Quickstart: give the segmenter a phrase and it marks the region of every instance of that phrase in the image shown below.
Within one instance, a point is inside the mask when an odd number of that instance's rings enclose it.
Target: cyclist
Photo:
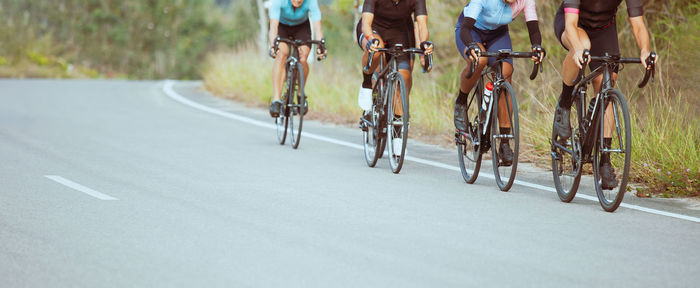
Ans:
[[[468,94],[480,78],[481,70],[487,65],[493,65],[497,60],[493,58],[479,58],[480,51],[496,52],[502,49],[512,49],[512,45],[508,25],[522,11],[526,21],[533,52],[541,47],[541,38],[536,11],[535,0],[472,0],[464,8],[458,19],[455,29],[455,37],[457,49],[467,63],[461,74],[459,94],[455,102],[455,127],[462,132],[467,130],[466,102],[468,101]],[[502,156],[502,161],[505,166],[511,166],[513,158],[513,153],[506,138],[500,145],[498,154]],[[504,77],[510,84],[513,71],[513,59],[504,59],[502,71]],[[499,117],[500,134],[510,134],[510,117]],[[470,78],[466,78],[473,59],[478,59],[478,67]],[[507,115],[505,100],[499,100],[498,115]],[[542,61],[545,53],[541,53],[540,58],[533,57],[533,61],[538,63]],[[499,96],[504,98],[504,94]]]
[[[407,48],[417,47],[425,50],[425,55],[433,54],[433,46],[428,40],[429,35],[427,23],[427,12],[425,0],[364,0],[362,17],[357,26],[358,43],[364,52],[362,60],[363,68],[367,63],[370,51],[376,52],[376,49],[400,44]],[[372,105],[372,84],[371,80],[372,74],[379,64],[380,53],[375,53],[370,71],[363,73],[363,81],[358,94],[358,104],[364,110],[366,116]],[[413,66],[413,56],[403,55],[398,59],[398,69],[406,84],[406,90],[409,95],[412,85],[412,79],[411,74]],[[394,113],[398,116],[402,116],[401,106],[397,104]],[[392,145],[401,147],[402,143],[392,143]],[[416,39],[420,39],[420,46],[416,46]],[[421,62],[425,61],[424,57],[421,57]],[[400,137],[394,140],[401,141]],[[416,18],[412,19],[411,14]]]
[[[573,100],[573,82],[582,66],[584,49],[589,49],[592,56],[602,56],[606,54],[620,56],[616,25],[616,11],[623,0],[592,0],[588,1],[572,0],[563,0],[555,17],[554,26],[555,35],[562,45],[568,52],[562,66],[562,76],[563,84],[555,114],[554,132],[558,135],[560,141],[564,141],[571,136],[570,111]],[[643,18],[643,0],[626,0],[627,10],[633,33],[640,51],[640,58],[644,64],[650,54],[649,43],[649,34]],[[603,189],[611,189],[617,186],[618,182],[608,154],[602,154],[600,167]],[[611,145],[613,118],[605,117],[603,144],[608,149]],[[599,92],[602,79],[602,75],[593,81],[595,93]],[[601,62],[590,62],[589,67],[592,71],[600,66]],[[613,86],[617,75],[617,67],[616,66],[611,82]],[[610,105],[606,109],[605,115],[612,115],[612,109]]]
[[[287,43],[279,43],[278,51],[274,51],[274,41],[277,36],[290,39],[307,41],[311,39],[311,29],[309,19],[313,23],[316,41],[323,39],[323,34],[321,22],[321,13],[318,4],[318,0],[271,0],[271,6],[269,9],[270,27],[269,31],[270,51],[270,55],[276,59],[272,71],[273,101],[270,106],[270,115],[273,117],[278,117],[280,113],[282,104],[280,100],[280,96],[285,78],[285,73],[284,66],[290,53]],[[302,64],[304,72],[304,80],[308,79],[309,67],[307,61],[310,50],[310,45],[299,46],[299,60]],[[317,55],[320,57],[324,56],[325,52],[317,48]],[[304,109],[305,114],[308,109]],[[304,81],[304,85],[308,82]]]

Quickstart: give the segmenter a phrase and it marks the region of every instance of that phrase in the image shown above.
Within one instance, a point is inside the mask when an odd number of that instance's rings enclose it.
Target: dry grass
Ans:
[[[656,10],[647,9],[652,33],[653,49],[659,53],[662,62],[657,71],[657,80],[642,90],[635,87],[642,74],[641,65],[629,65],[621,72],[617,86],[627,97],[633,121],[633,179],[649,187],[642,193],[653,193],[670,196],[696,196],[700,186],[700,122],[695,111],[699,108],[698,97],[690,94],[699,85],[678,75],[697,75],[696,65],[683,62],[698,61],[692,53],[699,42],[697,32],[700,27],[700,4],[688,7],[676,0],[651,4]],[[431,38],[436,44],[435,69],[431,74],[414,73],[414,89],[411,93],[411,136],[433,143],[452,146],[454,128],[452,123],[453,101],[457,91],[459,75],[464,63],[454,47],[454,24],[464,1],[429,1]],[[559,71],[565,51],[553,36],[551,24],[559,2],[552,0],[539,3],[538,10],[545,47],[548,52],[544,71],[534,82],[528,79],[531,63],[525,60],[516,60],[513,81],[518,96],[521,125],[521,159],[545,167],[550,166],[549,143],[554,107],[561,88]],[[351,40],[350,33],[343,32],[340,43],[330,43],[330,60],[313,66],[307,88],[311,104],[310,117],[355,126],[361,113],[356,103],[357,89],[361,81],[359,61],[360,51]],[[204,75],[205,85],[216,94],[260,106],[267,106],[271,97],[270,70],[272,63],[266,56],[253,53],[251,49],[242,49],[237,52],[224,52],[210,55]],[[617,21],[622,54],[628,58],[639,54],[627,21]],[[526,51],[530,45],[523,20],[516,20],[510,27],[515,50]],[[648,177],[658,169],[671,173],[673,177]],[[617,19],[626,19],[626,10],[621,8]],[[334,21],[342,21],[348,15],[340,14]]]

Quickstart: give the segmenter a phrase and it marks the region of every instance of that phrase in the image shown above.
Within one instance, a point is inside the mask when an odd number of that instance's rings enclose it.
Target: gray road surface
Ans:
[[[400,175],[392,174],[384,158],[376,168],[368,168],[359,149],[303,136],[299,150],[277,144],[273,130],[195,109],[176,101],[163,92],[163,82],[15,80],[0,80],[0,287],[449,287],[494,286],[559,287],[566,286],[697,287],[700,279],[700,223],[624,207],[613,213],[604,213],[597,202],[579,198],[569,204],[561,203],[553,192],[516,184],[509,193],[500,192],[491,178],[482,177],[473,185],[464,184],[458,171],[407,161]],[[272,123],[266,112],[211,97],[198,88],[198,83],[177,83],[174,90],[189,101],[223,112]],[[360,130],[308,121],[304,132],[359,145]],[[410,141],[409,155],[456,168],[454,151]],[[626,198],[624,203],[694,217],[700,216],[684,202]],[[549,172],[524,167],[517,179],[530,183],[552,186]]]

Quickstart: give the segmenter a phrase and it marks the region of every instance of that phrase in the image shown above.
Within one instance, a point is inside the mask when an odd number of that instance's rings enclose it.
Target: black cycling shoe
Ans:
[[[599,172],[600,170],[601,183],[602,189],[607,190],[611,190],[618,186],[618,180],[616,179],[616,175],[614,169],[611,165],[610,163],[603,163],[600,167]]]
[[[280,116],[281,110],[282,102],[278,100],[276,100],[271,103],[269,112],[271,116],[271,117],[276,118]]]
[[[499,166],[503,166],[508,167],[512,165],[513,157],[513,152],[510,147],[508,143],[502,142],[499,148],[499,152],[498,152],[501,161]]]
[[[467,119],[466,110],[466,105],[462,104],[457,104],[456,102],[454,110],[454,124],[457,130],[462,131],[467,131],[468,128],[466,122],[467,122],[466,117]]]
[[[555,113],[555,117],[554,128],[555,132],[559,137],[562,142],[567,140],[571,136],[572,130],[571,132],[570,117],[570,109],[566,109],[559,106],[558,105]]]

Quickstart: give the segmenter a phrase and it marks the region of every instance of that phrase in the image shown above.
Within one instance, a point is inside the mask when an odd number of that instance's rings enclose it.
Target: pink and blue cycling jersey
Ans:
[[[536,12],[536,7],[535,0],[517,0],[511,4],[505,3],[501,0],[472,0],[464,7],[463,16],[471,18],[476,20],[474,27],[483,30],[495,30],[499,27],[510,23],[522,12],[524,15],[526,22],[538,20]]]

